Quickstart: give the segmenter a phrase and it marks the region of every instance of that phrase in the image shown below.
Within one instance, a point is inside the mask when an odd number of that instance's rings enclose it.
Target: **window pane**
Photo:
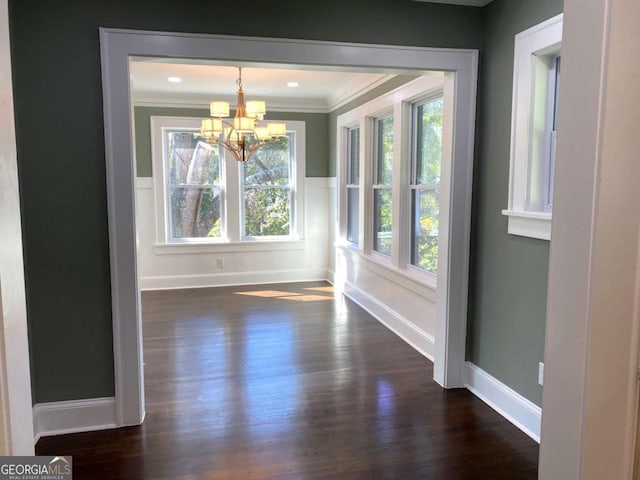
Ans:
[[[193,132],[174,132],[168,134],[169,149],[168,154],[168,176],[170,185],[211,185],[220,183],[220,154],[218,146],[211,146],[195,137]]]
[[[386,255],[391,255],[392,237],[392,193],[391,189],[374,189],[374,250]]]
[[[244,185],[289,185],[290,179],[290,170],[291,152],[290,147],[293,143],[290,138],[292,135],[268,141],[266,145],[261,148],[254,154],[252,158],[243,164],[244,180]]]
[[[171,188],[169,192],[171,223],[171,238],[198,238],[221,237],[221,215],[220,188]]]
[[[552,130],[557,130],[558,105],[559,95],[560,82],[561,68],[561,56],[557,56],[555,59],[555,84],[553,90],[554,101],[553,102],[553,113]]]
[[[277,236],[290,234],[290,189],[287,187],[267,188],[255,187],[246,187],[244,197],[244,210],[245,236]]]
[[[435,190],[412,190],[412,264],[433,273],[437,273],[438,242],[439,228],[439,191]]]
[[[416,107],[416,147],[415,182],[417,184],[432,185],[439,184],[440,180],[442,149],[443,99],[438,99]]]
[[[359,129],[349,129],[348,134],[348,183],[356,186],[359,182],[359,137],[360,139]]]
[[[358,244],[359,238],[359,188],[355,187],[347,188],[347,241]]]
[[[376,153],[377,175],[376,183],[382,185],[390,185],[392,181],[393,149],[393,116],[389,116],[376,120],[376,136],[377,146]]]

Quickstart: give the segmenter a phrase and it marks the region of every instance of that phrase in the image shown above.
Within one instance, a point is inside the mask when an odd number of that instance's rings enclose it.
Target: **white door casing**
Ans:
[[[233,62],[250,62],[341,67],[353,70],[373,71],[383,69],[397,73],[419,73],[434,70],[452,72],[448,77],[453,84],[453,105],[454,113],[451,193],[449,199],[449,240],[446,247],[449,268],[439,276],[434,379],[445,387],[462,387],[464,382],[467,294],[476,90],[478,53],[474,50],[460,50],[247,37],[225,36],[104,29],[100,30],[104,114],[113,319],[116,407],[118,425],[133,425],[141,423],[144,417],[144,404],[141,325],[136,268],[133,149],[129,76],[129,57],[134,55],[176,58],[211,59]]]
[[[638,188],[640,139],[636,130],[640,121],[640,65],[637,61],[637,46],[640,42],[640,3],[636,0],[565,0],[562,78],[560,89],[558,139],[550,255],[539,478],[547,480],[631,479],[633,467],[637,402],[638,341],[640,332],[640,192]]]
[[[0,438],[0,455],[34,455],[31,385],[27,327],[25,288],[16,146],[9,40],[8,0],[0,0],[0,239]]]

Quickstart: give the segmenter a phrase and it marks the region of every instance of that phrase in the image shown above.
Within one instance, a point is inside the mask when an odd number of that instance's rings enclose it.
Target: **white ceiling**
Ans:
[[[273,110],[284,110],[291,109],[326,112],[334,109],[359,95],[391,78],[392,74],[310,70],[299,68],[268,68],[248,66],[242,68],[243,86],[246,100],[261,99],[267,101],[267,107]],[[132,60],[130,69],[134,101],[138,105],[172,105],[205,107],[214,98],[234,102],[237,89],[236,80],[238,76],[238,70],[236,66],[220,65],[210,62],[196,64],[190,61],[136,58]],[[286,86],[287,82],[297,81],[300,86],[293,88]],[[182,81],[178,83],[170,83],[168,77],[179,77]]]

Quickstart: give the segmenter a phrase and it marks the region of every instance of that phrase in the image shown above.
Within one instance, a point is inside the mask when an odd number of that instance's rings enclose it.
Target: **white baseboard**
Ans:
[[[115,398],[111,397],[79,400],[54,402],[38,404],[33,406],[34,443],[44,436],[48,436],[116,428]]]
[[[466,362],[465,387],[539,444],[540,440],[541,408],[507,386],[471,362]]]
[[[316,270],[289,270],[238,272],[230,273],[162,276],[154,276],[140,277],[139,288],[144,291],[151,290],[181,289],[247,285],[298,282],[327,280],[328,276],[327,270],[323,269]]]
[[[359,288],[347,281],[343,293],[411,346],[420,353],[432,361],[434,360],[435,348],[435,344],[434,337],[425,332],[416,326],[410,321],[375,298]]]

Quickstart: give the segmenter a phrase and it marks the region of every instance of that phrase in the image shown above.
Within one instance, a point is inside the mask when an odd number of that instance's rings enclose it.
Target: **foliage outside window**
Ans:
[[[169,131],[165,131],[167,146],[167,162],[166,166],[168,179],[167,192],[169,211],[169,235],[171,239],[208,238],[221,238],[223,225],[221,202],[221,168],[220,149],[209,145],[194,135],[193,131]]]
[[[360,166],[359,162],[360,152],[360,128],[351,128],[347,130],[347,183],[346,187],[347,191],[346,199],[347,203],[347,240],[352,243],[357,244],[359,240],[359,224],[360,218],[359,211],[360,207],[359,202],[359,172]]]
[[[156,222],[157,252],[180,253],[186,243],[201,252],[208,244],[215,250],[215,244],[227,243],[238,244],[265,241],[264,248],[276,241],[300,240],[302,236],[303,217],[305,157],[305,123],[300,121],[287,121],[287,136],[269,142],[244,163],[238,162],[220,146],[207,144],[199,135],[201,118],[152,116],[151,123],[155,199],[158,205]]]
[[[393,159],[393,115],[375,120],[375,176],[373,188],[374,198],[374,239],[373,247],[375,251],[388,256],[392,254],[392,181]]]
[[[292,189],[291,166],[293,155],[294,134],[290,134],[286,137],[272,140],[263,147],[248,161],[242,165],[244,236],[249,237],[272,236],[288,236],[291,232],[291,199]]]
[[[345,258],[360,258],[388,271],[392,275],[399,273],[398,282],[415,281],[429,288],[436,288],[438,270],[439,240],[447,238],[447,226],[440,223],[441,214],[446,215],[448,203],[440,204],[440,192],[446,190],[448,180],[452,137],[451,112],[446,109],[445,76],[434,75],[421,77],[339,116],[337,123],[339,202],[339,226],[338,247],[344,249]],[[360,195],[355,195],[359,187]]]
[[[437,273],[439,224],[440,181],[442,150],[443,98],[439,98],[413,106],[413,125],[414,153],[412,161],[411,198],[412,211],[411,216],[411,264],[432,273]]]

